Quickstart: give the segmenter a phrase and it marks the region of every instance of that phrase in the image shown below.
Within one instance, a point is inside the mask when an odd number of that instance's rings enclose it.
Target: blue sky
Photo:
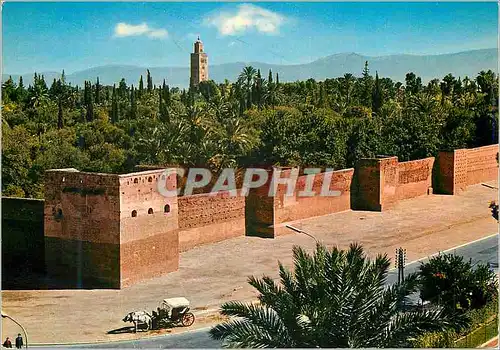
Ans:
[[[268,3],[261,2],[247,3],[69,3],[24,3],[6,2],[2,8],[3,54],[3,73],[30,73],[34,71],[60,71],[64,69],[68,73],[97,66],[113,64],[135,65],[144,67],[165,66],[188,66],[193,41],[200,35],[211,64],[241,61],[245,62],[256,61],[281,64],[306,63],[325,56],[345,52],[354,52],[370,56],[404,53],[411,54],[436,54],[497,47],[498,13],[496,2],[450,3]]]

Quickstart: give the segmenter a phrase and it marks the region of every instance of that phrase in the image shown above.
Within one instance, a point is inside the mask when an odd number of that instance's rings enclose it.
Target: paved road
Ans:
[[[102,344],[73,346],[70,348],[94,348],[98,349],[113,348],[159,349],[176,348],[221,348],[221,342],[212,340],[208,334],[209,328],[204,328],[179,334],[162,336],[140,340],[117,342]],[[489,264],[498,273],[498,234],[493,236],[459,247],[446,251],[446,253],[453,253],[463,256],[467,259],[471,258],[473,263],[481,262]],[[420,261],[409,263],[405,269],[405,275],[414,272],[419,268]],[[397,271],[394,270],[389,273],[388,279],[388,283],[393,283],[397,281]],[[32,349],[46,349],[49,347],[29,347]],[[64,348],[52,346],[49,348]]]

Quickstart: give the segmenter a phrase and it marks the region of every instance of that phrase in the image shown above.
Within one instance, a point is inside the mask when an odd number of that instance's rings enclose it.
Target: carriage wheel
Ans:
[[[181,322],[183,326],[187,327],[191,326],[194,322],[195,321],[195,317],[193,313],[188,312],[188,313],[183,314]]]

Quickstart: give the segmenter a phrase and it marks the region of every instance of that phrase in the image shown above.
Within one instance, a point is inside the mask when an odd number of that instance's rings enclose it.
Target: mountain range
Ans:
[[[278,74],[281,82],[287,81],[306,80],[310,78],[321,80],[343,76],[347,72],[359,77],[367,60],[372,76],[377,71],[380,76],[403,82],[407,72],[413,72],[425,82],[435,78],[442,78],[449,73],[455,76],[465,76],[474,77],[482,70],[492,70],[498,73],[498,49],[491,49],[472,50],[455,53],[434,55],[412,55],[404,54],[372,57],[353,53],[341,53],[325,57],[306,64],[290,65],[283,65],[254,62],[239,62],[223,64],[209,66],[209,78],[217,82],[222,82],[226,79],[234,82],[244,67],[249,65],[261,70],[263,78],[267,78],[269,69]],[[85,80],[95,81],[98,76],[101,83],[107,85],[117,84],[123,77],[130,84],[137,86],[141,73],[145,79],[146,69],[150,70],[154,85],[158,85],[165,79],[171,87],[187,88],[189,84],[190,67],[144,67],[120,65],[106,65],[66,74],[66,81],[74,85],[83,85]],[[45,78],[46,82],[50,85],[53,79],[60,77],[61,72],[41,72]],[[33,74],[22,74],[25,85],[30,84],[33,80]],[[3,74],[2,78],[3,82],[10,76],[18,82],[20,74]]]

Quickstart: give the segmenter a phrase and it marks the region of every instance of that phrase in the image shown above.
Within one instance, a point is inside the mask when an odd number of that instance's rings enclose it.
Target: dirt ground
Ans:
[[[253,237],[241,237],[214,244],[199,247],[181,254],[179,271],[121,290],[80,290],[2,291],[2,308],[27,328],[31,344],[53,343],[70,343],[134,339],[145,334],[108,334],[106,332],[128,326],[121,321],[125,314],[134,310],[154,310],[162,298],[184,296],[191,300],[197,320],[193,327],[204,327],[218,321],[207,311],[217,308],[222,302],[230,300],[251,300],[257,295],[247,283],[247,277],[251,275],[260,276],[266,274],[277,279],[277,260],[288,266],[292,265],[292,247],[297,244],[313,250],[315,241],[306,235],[292,233],[275,239],[264,239]],[[477,184],[470,186],[466,192],[456,196],[432,195],[399,202],[393,209],[383,212],[350,211],[301,221],[291,224],[313,235],[328,246],[336,245],[343,248],[355,241],[361,243],[370,256],[385,252],[392,258],[396,247],[406,247],[409,262],[498,232],[498,227],[488,207],[490,201],[497,198],[497,191]],[[14,337],[21,330],[8,320],[2,323],[2,340],[7,336]],[[497,186],[497,182],[490,182],[491,185]],[[178,332],[184,329],[176,329],[172,332]]]

